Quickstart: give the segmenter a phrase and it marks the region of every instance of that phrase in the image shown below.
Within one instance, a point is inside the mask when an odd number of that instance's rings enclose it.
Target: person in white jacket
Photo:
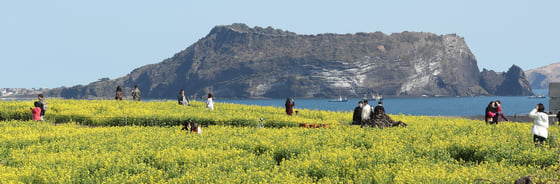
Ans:
[[[534,135],[533,138],[535,145],[539,145],[544,143],[543,142],[547,139],[548,135],[548,134],[547,130],[549,126],[549,119],[548,114],[544,112],[545,108],[543,104],[539,103],[529,114],[529,118],[530,117],[534,119],[533,124],[534,122],[531,132]]]
[[[207,105],[207,109],[214,110],[214,98],[212,94],[213,93],[208,93],[208,98],[206,103]]]
[[[368,104],[368,100],[364,100],[364,104],[362,108],[361,116],[362,120],[360,121],[364,122],[361,124],[363,125],[370,119],[370,115],[372,112],[372,107]]]

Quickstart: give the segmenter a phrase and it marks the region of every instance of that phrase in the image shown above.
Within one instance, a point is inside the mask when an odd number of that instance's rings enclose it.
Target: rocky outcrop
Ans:
[[[499,73],[489,70],[484,69],[481,74],[481,79],[480,83],[483,88],[490,94],[501,96],[527,96],[534,95],[530,87],[529,81],[527,79],[523,70],[517,65],[513,65],[507,72],[503,73]]]
[[[489,94],[494,94],[498,93],[499,89],[499,88],[502,84],[505,78],[505,76],[502,72],[502,74],[496,72],[492,70],[483,69],[481,73],[481,77],[480,84]]]
[[[530,87],[530,84],[526,77],[524,72],[519,66],[513,65],[504,75],[504,80],[496,92],[495,95],[504,96],[509,96],[513,95],[524,96],[534,95]]]
[[[290,96],[302,98],[322,98],[343,95],[349,97],[361,97],[370,93],[378,93],[388,96],[472,96],[501,94],[520,95],[528,89],[513,89],[506,91],[499,87],[493,90],[487,86],[498,86],[492,82],[485,83],[486,87],[480,85],[487,80],[482,78],[475,57],[467,46],[463,38],[453,34],[446,35],[418,32],[406,32],[387,35],[380,32],[371,33],[341,34],[299,35],[291,32],[271,28],[249,27],[243,24],[235,24],[227,26],[217,26],[206,36],[186,49],[159,63],[144,66],[136,69],[126,76],[113,80],[99,81],[88,85],[54,90],[52,94],[68,98],[112,97],[117,85],[123,86],[125,91],[130,91],[132,86],[138,84],[145,98],[174,98],[182,88],[188,96],[203,96],[209,91],[222,98],[284,98]],[[525,80],[523,75],[518,75],[518,79],[508,73],[501,82],[513,82],[517,80]],[[523,88],[523,85],[507,85]]]
[[[525,73],[531,85],[532,89],[548,89],[550,81],[551,82],[560,82],[560,63],[555,63],[549,65],[534,69],[526,71]]]

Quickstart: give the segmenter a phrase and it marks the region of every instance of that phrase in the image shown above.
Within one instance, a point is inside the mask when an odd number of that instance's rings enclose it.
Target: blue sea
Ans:
[[[501,100],[504,114],[509,115],[520,115],[527,114],[539,103],[543,103],[548,111],[549,103],[548,90],[533,90],[533,93],[548,96],[545,98],[530,98],[527,96],[495,96],[473,97],[434,97],[412,98],[384,98],[382,101],[387,113],[392,114],[416,115],[437,116],[466,116],[483,115],[486,107],[490,101]],[[350,99],[346,102],[329,102],[329,99],[299,99],[295,98],[295,110],[300,109],[314,109],[332,111],[351,112],[358,104],[361,99]],[[284,107],[285,99],[252,99],[248,100],[238,99],[231,99],[225,100],[218,97],[215,102],[254,105]],[[370,105],[377,105],[377,101],[370,101]]]

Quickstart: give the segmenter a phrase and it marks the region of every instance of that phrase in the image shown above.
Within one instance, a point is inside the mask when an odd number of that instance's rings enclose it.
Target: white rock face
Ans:
[[[440,65],[441,57],[436,57],[431,60],[424,60],[421,58],[415,62],[414,67],[415,72],[409,76],[407,81],[403,83],[400,89],[397,93],[398,96],[402,95],[411,94],[415,94],[418,90],[422,90],[426,88],[430,83],[434,81],[434,77],[440,73],[441,69],[441,63]]]
[[[266,83],[262,84],[259,84],[255,87],[253,91],[251,91],[251,96],[261,96],[265,94],[265,93],[271,89],[271,87],[270,83]]]
[[[371,82],[372,78],[368,78],[367,74],[375,69],[376,64],[369,57],[365,57],[364,59],[354,62],[334,61],[341,65],[337,68],[331,67],[314,67],[310,72],[314,77],[324,81],[325,87],[332,88],[339,88],[354,92],[353,91],[360,86],[366,86],[368,82]]]

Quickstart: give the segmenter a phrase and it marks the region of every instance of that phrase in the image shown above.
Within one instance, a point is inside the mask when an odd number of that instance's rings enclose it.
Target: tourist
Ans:
[[[547,130],[549,125],[548,114],[544,112],[545,108],[542,103],[540,103],[529,113],[529,117],[533,118],[534,119],[531,134],[533,134],[533,139],[536,146],[539,145],[543,144],[543,143],[548,136],[548,134]]]
[[[285,101],[285,106],[287,115],[292,115],[293,113],[293,107],[295,106],[295,102],[294,102],[293,98],[287,98],[286,103]]]
[[[352,125],[360,125],[361,123],[361,118],[363,102],[359,100],[358,105],[354,110],[353,119]]]
[[[138,101],[142,100],[141,99],[141,93],[139,89],[138,90],[138,85],[135,85],[135,89],[133,90],[131,96],[132,94],[133,100]]]
[[[194,120],[193,122],[192,120],[191,125],[190,132],[201,134],[202,132],[201,133],[201,129]]]
[[[190,105],[190,103],[189,99],[185,96],[185,92],[184,89],[181,89],[178,97],[178,101],[179,105],[184,105],[182,106],[188,105],[186,106]]]
[[[213,93],[208,93],[208,98],[206,103],[207,105],[207,109],[215,110],[214,109],[214,98],[212,94]]]
[[[41,110],[40,119],[42,121],[44,120],[44,116],[47,109],[47,102],[45,100],[43,95],[41,94],[39,94],[38,97],[38,102],[39,100]]]
[[[403,126],[404,127],[408,126],[407,124],[401,121],[395,121],[386,114],[385,113],[383,109],[379,109],[378,112],[370,122],[372,122],[366,126],[370,126],[380,128],[382,129],[383,128],[399,126]]]
[[[491,101],[488,105],[486,109],[485,110],[485,117],[486,123],[492,124],[494,123],[493,120],[495,118],[492,118],[496,115],[495,102],[493,101]]]
[[[115,98],[115,100],[122,100],[123,96],[122,95],[122,88],[119,86],[117,86]]]
[[[372,116],[373,114],[373,117],[375,117],[380,114],[383,113],[385,113],[385,110],[383,106],[383,102],[381,101],[379,101],[377,106],[374,108],[373,112]]]
[[[362,118],[362,126],[365,122],[366,124],[369,119],[370,121],[370,117],[372,110],[371,106],[368,104],[368,100],[364,100],[364,105],[362,109],[361,120]]]
[[[495,101],[496,109],[496,114],[494,118],[495,118],[494,122],[497,123],[503,122],[505,119],[505,121],[509,121],[509,119],[504,115],[503,110],[501,106],[501,101],[497,100]]]
[[[200,134],[201,134],[201,128],[197,125],[196,121],[186,120],[188,121],[185,121],[183,128],[180,130],[185,130],[189,132],[194,132]]]
[[[40,121],[41,121],[41,102],[37,101],[35,101],[34,104],[34,108],[30,108],[33,115],[33,120]]]

